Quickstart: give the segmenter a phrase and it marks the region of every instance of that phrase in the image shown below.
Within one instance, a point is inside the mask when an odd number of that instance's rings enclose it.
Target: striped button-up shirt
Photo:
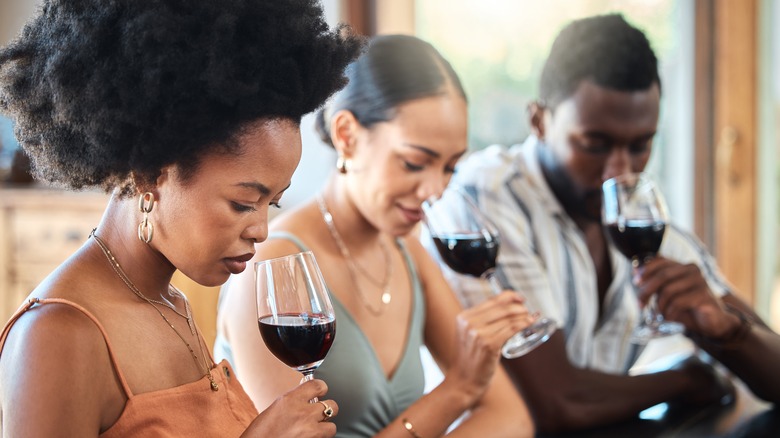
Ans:
[[[508,149],[496,145],[474,153],[461,162],[452,183],[464,187],[499,230],[501,243],[498,259],[497,274],[505,287],[518,291],[525,296],[528,308],[556,321],[565,336],[567,352],[572,364],[578,367],[614,373],[626,373],[638,356],[640,349],[628,340],[640,317],[639,305],[631,279],[630,262],[614,248],[610,248],[613,277],[603,304],[603,314],[599,314],[599,298],[596,270],[582,233],[557,200],[543,176],[537,157],[537,147],[544,147],[536,138],[530,137],[526,142]],[[667,227],[660,251],[661,255],[682,263],[697,263],[714,294],[721,295],[731,289],[718,271],[714,259],[694,236],[673,225]],[[424,228],[421,239],[435,259],[440,263],[446,277],[465,307],[482,301],[490,286],[485,281],[455,273],[442,262]]]

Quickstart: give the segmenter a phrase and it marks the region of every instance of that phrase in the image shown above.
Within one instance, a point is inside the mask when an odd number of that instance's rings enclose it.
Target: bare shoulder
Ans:
[[[298,207],[275,218],[269,225],[269,232],[278,234],[282,233],[290,235],[297,239],[307,247],[315,249],[318,241],[317,236],[324,226],[316,202],[312,200]],[[300,252],[298,245],[290,239],[274,238],[257,245],[258,259],[267,259]]]
[[[96,324],[80,311],[66,304],[36,304],[18,319],[10,331],[0,359],[0,406],[7,408],[3,410],[3,433],[13,436],[20,434],[43,436],[97,434],[106,423],[107,415],[106,405],[117,406],[117,396],[121,396],[113,374],[105,341]],[[14,409],[7,409],[12,404]]]
[[[419,275],[424,284],[432,281],[444,281],[442,274],[439,267],[427,251],[419,240],[416,235],[410,234],[403,237],[402,240],[417,269]]]
[[[34,353],[36,358],[43,358],[51,352],[58,350],[73,359],[81,357],[83,353],[94,353],[98,350],[105,350],[105,341],[96,324],[81,311],[70,305],[57,302],[36,304],[19,318],[10,330],[6,345],[1,356],[4,360],[9,355],[23,353],[20,359],[28,358],[28,354]]]
[[[412,257],[415,262],[424,262],[429,259],[429,255],[417,237],[413,232],[402,237],[401,240],[409,253]]]
[[[449,317],[453,320],[462,308],[439,266],[417,238],[413,235],[407,235],[402,239],[414,262],[426,299],[426,308],[428,312],[428,327],[433,328]],[[444,314],[449,316],[441,318]]]

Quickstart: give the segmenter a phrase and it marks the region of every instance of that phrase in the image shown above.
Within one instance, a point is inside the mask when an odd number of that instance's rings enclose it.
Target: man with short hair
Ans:
[[[667,227],[659,256],[637,269],[606,240],[600,217],[602,183],[609,178],[629,172],[642,172],[649,159],[658,122],[661,88],[657,60],[644,34],[616,14],[575,20],[558,34],[542,72],[539,100],[529,107],[533,134],[524,143],[507,149],[496,146],[474,153],[459,164],[453,183],[464,187],[498,228],[502,238],[497,271],[505,286],[525,295],[529,308],[557,321],[558,329],[547,342],[524,356],[503,362],[528,403],[540,433],[585,429],[630,418],[659,402],[713,403],[734,390],[701,361],[689,360],[676,369],[638,376],[627,375],[642,349],[629,341],[631,333],[640,320],[640,305],[655,294],[665,318],[681,322],[695,342],[741,377],[758,396],[776,402],[780,399],[780,386],[773,370],[780,361],[780,337],[769,329],[747,305],[738,299],[719,272],[713,258],[694,236],[672,225]],[[480,300],[489,286],[482,280],[457,274],[442,263],[444,273],[466,306]],[[432,254],[441,262],[430,239],[422,237]],[[636,295],[632,276],[642,292]]]

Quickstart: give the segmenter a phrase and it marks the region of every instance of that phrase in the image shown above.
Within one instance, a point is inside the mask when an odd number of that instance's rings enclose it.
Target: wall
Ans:
[[[0,3],[0,44],[4,45],[16,36],[23,26],[28,17],[32,16],[37,9],[37,2],[33,0],[2,0]]]

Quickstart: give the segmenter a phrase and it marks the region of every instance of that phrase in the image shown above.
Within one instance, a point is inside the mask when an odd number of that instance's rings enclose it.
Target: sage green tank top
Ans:
[[[401,240],[396,241],[403,256],[412,282],[413,302],[411,322],[404,352],[393,376],[388,381],[376,354],[368,339],[349,313],[331,292],[337,323],[335,340],[325,360],[315,373],[315,377],[325,381],[329,388],[327,397],[339,403],[339,414],[334,418],[337,429],[337,437],[349,438],[356,437],[372,437],[388,425],[413,403],[424,394],[424,377],[419,348],[423,345],[424,333],[425,303],[421,285],[412,259]],[[231,362],[239,379],[242,371],[236,368],[229,341],[222,333],[218,333],[213,353],[217,360],[224,358]],[[297,236],[287,233],[277,233],[270,234],[269,239],[276,238],[287,239],[294,243],[303,251],[309,250]]]

